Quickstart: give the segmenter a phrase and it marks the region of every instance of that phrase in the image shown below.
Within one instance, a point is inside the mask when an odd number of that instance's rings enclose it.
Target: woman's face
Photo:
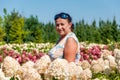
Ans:
[[[71,27],[72,23],[70,21],[69,23],[67,19],[58,18],[58,20],[57,18],[55,22],[56,26],[56,29],[60,36],[63,37],[70,32],[71,32]]]

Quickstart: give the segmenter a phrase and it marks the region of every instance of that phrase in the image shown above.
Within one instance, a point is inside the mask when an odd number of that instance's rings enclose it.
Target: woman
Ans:
[[[67,60],[69,62],[78,62],[80,58],[80,53],[79,42],[76,36],[73,32],[74,27],[73,26],[72,19],[70,15],[66,13],[58,13],[60,14],[56,14],[54,18],[57,32],[59,33],[60,37],[55,46],[50,50],[48,54],[51,58],[53,60],[57,58],[63,58]]]

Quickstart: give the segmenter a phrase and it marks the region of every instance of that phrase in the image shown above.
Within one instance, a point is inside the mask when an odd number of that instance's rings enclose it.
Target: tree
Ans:
[[[1,15],[0,17],[0,42],[1,42],[5,41],[3,39],[5,35],[5,32],[3,26],[3,21]]]
[[[87,40],[86,39],[86,35],[85,26],[84,20],[77,22],[75,26],[75,30],[74,31],[80,42],[83,41]]]
[[[5,13],[4,18],[4,25],[6,34],[5,39],[6,42],[9,43],[22,43],[23,41],[23,33],[24,33],[23,29],[24,23],[24,19],[19,13],[15,11],[15,9],[10,13],[12,14],[8,14],[6,9],[4,9],[4,15]]]
[[[55,26],[53,23],[50,22],[44,26],[42,31],[43,33],[43,41],[46,42],[56,42],[58,39],[58,35],[56,31]]]
[[[91,42],[100,43],[102,41],[100,40],[101,38],[99,31],[99,27],[97,27],[95,19],[92,23],[91,27],[90,25],[91,29],[90,31],[92,35],[90,36],[92,37]]]
[[[114,17],[111,28],[112,28],[112,31],[111,32],[113,37],[113,41],[118,42],[120,38],[119,35],[120,35],[118,25],[116,22],[115,17]]]
[[[37,16],[35,18],[32,14],[30,17],[31,18],[26,18],[25,20],[25,24],[24,29],[27,33],[25,39],[24,37],[25,42],[36,42],[37,43],[42,42],[42,28],[41,30],[42,26],[42,23],[40,23]]]

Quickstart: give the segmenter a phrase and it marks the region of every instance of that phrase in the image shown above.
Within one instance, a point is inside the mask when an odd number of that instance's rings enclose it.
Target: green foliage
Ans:
[[[116,22],[115,17],[112,22],[108,20],[106,21],[100,20],[99,22],[99,26],[96,26],[96,21],[94,20],[91,25],[86,24],[88,23],[85,24],[84,20],[80,21],[77,23],[76,24],[74,32],[75,32],[80,42],[83,41],[87,41],[91,42],[100,43],[108,44],[112,41],[115,42],[119,42],[120,40],[120,28],[119,28],[117,23]]]
[[[4,16],[4,25],[6,34],[5,39],[6,42],[9,43],[23,43],[23,37],[22,36],[24,32],[23,30],[24,22],[24,18],[20,15],[19,14],[19,13],[14,10],[10,13],[12,14],[7,14],[7,12]]]
[[[86,28],[84,22],[84,20],[83,20],[80,22],[76,23],[74,33],[75,31],[76,36],[78,37],[79,41],[86,41],[86,30],[85,32]],[[83,36],[84,36],[84,37],[83,38]]]
[[[50,23],[49,23],[45,25],[42,30],[43,34],[43,41],[46,42],[52,42],[52,43],[57,41],[58,37],[58,35],[55,28],[54,24]]]
[[[26,32],[25,36],[27,37],[24,37],[25,42],[36,42],[37,43],[42,42],[42,28],[41,30],[42,26],[40,25],[42,25],[38,20],[37,15],[35,18],[32,14],[30,17],[31,18],[26,18],[25,20],[25,24],[24,29]]]
[[[0,42],[4,42],[3,37],[4,39],[5,34],[3,28],[0,27]]]
[[[98,74],[93,73],[92,75],[92,79],[99,78],[97,79],[103,80],[101,79],[110,80],[120,80],[120,74],[116,68],[115,72],[109,74],[101,73],[96,73]]]
[[[10,78],[10,80],[19,80],[18,77],[13,76],[13,77]]]
[[[4,30],[3,25],[2,17],[0,15],[0,42],[4,42],[3,37],[4,39],[5,34]]]
[[[118,23],[117,25],[116,21],[114,17],[113,22],[110,22],[108,19],[106,22],[101,20],[99,23],[99,27],[100,27],[99,31],[101,36],[102,42],[102,43],[109,44],[110,41],[117,41],[115,42],[119,41],[118,35],[119,36],[120,35],[119,31],[120,31],[118,28]]]
[[[3,10],[3,11],[6,16],[7,12],[6,8],[3,9]]]
[[[12,28],[11,26],[9,37],[10,35],[10,43],[23,43],[23,39],[22,38],[23,32],[24,32],[22,28],[23,28],[24,23],[24,19],[22,18],[17,18],[19,19],[14,19],[14,21],[11,21]]]

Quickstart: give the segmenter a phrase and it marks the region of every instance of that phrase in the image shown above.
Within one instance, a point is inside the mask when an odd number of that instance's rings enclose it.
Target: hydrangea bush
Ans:
[[[84,42],[81,42],[80,45],[80,50],[81,58],[79,62],[77,64],[73,62],[69,63],[64,59],[57,59],[53,61],[52,62],[50,58],[47,54],[47,52],[55,45],[51,43],[45,43],[37,44],[33,43],[23,44],[5,44],[0,46],[0,80],[104,80],[120,80],[120,49],[118,44],[110,44],[106,45],[102,44],[98,44],[92,43],[88,44]]]

